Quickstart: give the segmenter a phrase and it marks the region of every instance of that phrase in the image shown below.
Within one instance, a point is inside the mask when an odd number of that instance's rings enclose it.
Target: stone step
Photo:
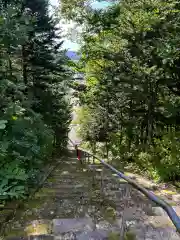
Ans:
[[[63,175],[59,175],[53,174],[52,177],[54,178],[55,182],[56,180],[59,181],[71,180],[73,183],[73,180],[78,180],[76,179],[81,180],[88,181],[89,178],[90,180],[93,176],[93,175],[86,173],[80,173],[78,174],[73,174]],[[84,174],[84,176],[82,175]]]
[[[46,182],[44,185],[44,186],[49,185],[50,185],[50,189],[51,188],[56,185],[56,186],[60,186],[59,187],[61,186],[64,187],[64,185],[68,185],[72,187],[76,185],[81,185],[88,184],[92,181],[90,177],[90,179],[87,178],[87,179],[82,178],[80,179],[73,178],[75,179],[53,179],[52,183],[51,181]]]
[[[58,184],[54,184],[51,189],[51,191],[60,192],[66,191],[73,192],[77,190],[78,191],[82,190],[83,191],[88,191],[86,190],[90,187],[89,186],[88,184],[81,185],[77,186],[79,185],[74,185],[72,184],[68,186],[64,184],[65,185],[61,184],[63,185]],[[45,186],[48,188],[48,185]]]
[[[78,219],[54,219],[52,222],[52,231],[54,235],[57,235],[69,232],[80,232],[94,230],[92,229],[96,226],[95,225],[90,218],[80,218]]]
[[[86,183],[88,182],[84,183],[82,182],[83,183],[81,188],[80,185],[82,184],[79,184],[79,186],[77,186],[71,183],[69,183],[69,187],[66,187],[66,184],[68,183],[56,183],[52,184],[54,183],[50,184],[51,183],[44,184],[44,187],[52,189],[59,190],[61,189],[66,191],[67,190],[72,191],[70,190],[79,189],[83,189],[83,190],[87,189],[85,190],[89,189],[90,183]]]
[[[152,222],[149,218],[147,221],[140,221],[142,222],[136,221],[127,221],[125,222],[126,228],[126,232],[129,232],[133,234],[133,235],[137,237],[134,239],[142,240],[146,239],[151,240],[179,240],[180,238],[180,236],[172,226],[170,226],[165,222],[168,220],[163,218],[165,217],[158,217],[158,222],[153,221],[153,225]]]
[[[71,167],[71,171],[76,168],[78,167],[78,166],[77,162],[73,162],[75,161],[71,162],[63,162],[58,165],[62,167],[59,167],[54,170],[54,172],[60,172],[65,169],[68,170],[70,165]]]
[[[113,239],[119,239],[119,232],[115,231],[112,229],[98,228],[94,230],[94,224],[91,219],[85,218],[81,218],[77,219],[54,219],[52,226],[53,226],[52,230],[54,234],[50,234],[38,235],[34,234],[27,237],[15,237],[17,236],[5,238],[7,240],[61,240],[59,239],[66,240],[94,240],[104,240],[111,239],[111,235]],[[145,240],[143,239],[152,240],[179,240],[180,237],[177,232],[173,229],[168,227],[164,228],[155,228],[148,226],[148,227],[143,223],[128,221],[126,221],[126,232],[131,234],[131,236],[135,236],[131,239]]]
[[[151,216],[153,215],[152,213],[152,209],[150,209],[154,206],[155,208],[156,206],[155,202],[154,204],[147,205],[149,204],[145,202],[143,203],[134,201],[133,199],[129,197],[130,198],[118,199],[113,199],[115,198],[109,199],[108,197],[109,202],[113,204],[113,205],[116,209],[117,211],[121,211],[122,213],[126,207],[130,207],[134,206],[138,208],[140,207],[142,211],[143,210],[146,214],[147,215]]]
[[[145,221],[143,220],[147,217],[146,216],[144,212],[141,208],[135,207],[131,207],[124,209],[122,213],[123,213],[123,217],[124,221],[133,221],[137,220],[140,221]]]
[[[166,228],[170,227],[175,229],[175,226],[174,225],[168,216],[149,216],[145,221],[145,223],[152,226],[156,228]]]
[[[103,230],[93,230],[95,231],[84,232],[76,236],[76,239],[79,240],[106,240],[110,238],[108,238],[109,234],[107,231]]]
[[[100,174],[102,171],[103,173],[103,168],[102,168],[98,166],[96,167],[88,166],[89,169],[93,171],[93,169],[95,173]]]
[[[113,232],[114,234],[119,235],[117,228],[115,229],[110,225],[107,226],[107,222],[102,222],[98,224],[93,223],[93,221],[89,218],[81,218],[77,219],[54,219],[53,222],[53,232],[57,239],[66,239],[62,237],[66,235],[67,239],[85,240],[94,239],[99,240],[108,239],[109,233]],[[69,237],[68,237],[66,233],[69,233]],[[73,239],[72,232],[74,236],[74,238]],[[70,238],[70,234],[71,232],[71,236]],[[61,237],[61,238],[58,237],[62,236]]]
[[[96,229],[99,230],[104,230],[109,232],[120,233],[120,231],[122,224],[122,218],[116,218],[116,220],[112,222],[111,223],[106,220],[102,220],[97,223],[96,225]]]
[[[60,211],[57,211],[55,216],[53,217],[58,218],[80,218],[84,217],[86,212],[85,210],[81,211],[77,209],[68,209],[68,212],[66,209],[66,211],[63,209],[57,209]],[[81,203],[81,206],[79,203],[79,207],[83,208],[81,207],[83,207]]]
[[[39,200],[43,198],[46,201],[48,201],[50,198],[57,201],[58,199],[58,201],[65,200],[71,200],[73,203],[73,198],[74,200],[74,202],[80,200],[86,200],[90,199],[90,197],[81,192],[77,192],[79,193],[64,194],[58,193],[59,194],[55,193],[55,194],[50,196],[48,195],[39,195],[35,196],[34,200],[35,198],[35,200]]]
[[[62,178],[64,179],[56,178],[51,178],[44,184],[49,184],[47,183],[54,184],[59,184],[59,185],[63,184],[61,185],[66,184],[70,185],[73,184],[81,184],[85,182],[88,183],[89,181],[89,179],[87,180],[83,178],[74,178],[73,180],[69,178]]]
[[[52,235],[34,235],[36,236],[31,235],[33,236],[28,236],[28,240],[54,240],[54,236]]]
[[[96,180],[101,181],[103,180],[105,182],[111,182],[112,180],[112,178],[108,178],[104,176],[102,179],[101,175],[97,175],[99,176],[95,176]]]
[[[27,237],[15,237],[17,236],[5,238],[5,240],[54,240],[54,236],[52,235],[31,235]]]
[[[65,184],[55,184],[51,187],[45,186],[47,187],[41,188],[43,189],[38,192],[45,192],[50,193],[55,191],[59,192],[57,191],[61,191],[62,192],[63,190],[71,192],[75,190],[79,191],[80,190],[88,191],[86,190],[89,189],[89,185],[86,183],[84,184],[75,185],[73,184],[69,184],[69,186],[68,186]],[[44,190],[45,189],[47,190]]]
[[[67,168],[64,168],[60,170],[54,171],[52,175],[54,175],[61,176],[61,177],[66,175],[70,175],[77,176],[86,172],[90,172],[91,171],[86,168],[80,167],[82,168],[76,167],[72,168],[71,166],[67,166]]]
[[[160,207],[152,207],[151,210],[151,214],[148,215],[155,216],[163,216],[168,217],[168,216],[164,209]],[[178,216],[180,217],[180,206],[172,206],[172,207]]]
[[[78,196],[76,197],[83,196],[88,196],[87,189],[72,189],[71,191],[69,190],[57,189],[55,190],[55,194],[57,197],[61,197],[62,196],[68,198],[69,195],[71,197],[69,198],[76,196],[74,197]]]
[[[35,195],[34,200],[36,200],[44,198],[44,202],[45,201],[48,199],[53,198],[51,199],[62,200],[66,199],[70,200],[73,200],[74,198],[74,202],[75,201],[79,199],[81,199],[88,200],[89,198],[89,196],[84,194],[85,193],[78,192],[80,193],[74,193],[68,194],[70,193],[64,194],[62,194],[58,193],[60,194],[55,193],[50,195],[46,194],[43,194]]]
[[[43,189],[39,191],[41,191],[46,190],[44,191],[48,190],[47,191],[49,190],[50,191],[54,190],[58,189],[56,190],[62,189],[66,189],[70,190],[75,189],[85,189],[85,186],[87,186],[87,189],[89,185],[87,183],[83,183],[83,181],[81,184],[77,184],[71,183],[72,184],[68,183],[70,184],[64,183],[59,183],[61,184],[54,183],[53,187],[49,187],[45,186],[42,188],[40,189]]]
[[[110,234],[106,231],[102,230],[95,230],[93,231],[89,231],[78,233],[78,234],[73,232],[69,232],[64,234],[61,234],[57,236],[51,235],[39,235],[24,237],[12,237],[4,239],[6,240],[107,240]],[[111,238],[114,239],[120,239],[118,238]]]

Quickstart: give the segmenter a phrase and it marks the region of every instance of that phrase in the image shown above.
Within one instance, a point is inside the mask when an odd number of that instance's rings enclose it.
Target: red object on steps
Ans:
[[[75,146],[76,150],[77,158],[81,163],[82,164],[80,152],[80,150],[79,150],[77,145]]]

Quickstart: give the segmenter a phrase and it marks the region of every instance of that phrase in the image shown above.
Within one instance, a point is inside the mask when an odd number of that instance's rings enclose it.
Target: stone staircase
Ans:
[[[67,156],[67,160],[60,163],[56,169],[47,180],[39,191],[30,199],[24,203],[24,207],[16,211],[15,218],[7,223],[6,226],[3,239],[15,240],[26,239],[102,239],[106,239],[111,233],[116,234],[119,230],[118,220],[111,225],[104,221],[105,208],[102,204],[104,200],[100,196],[100,190],[98,190],[98,185],[93,181],[94,175],[93,177],[94,172],[79,163],[76,159],[76,155],[74,151],[69,151],[69,156]]]
[[[162,240],[176,240],[180,239],[180,235],[176,231],[174,226],[167,214],[162,208],[158,206],[153,202],[145,197],[145,196],[135,189],[122,179],[119,179],[116,174],[112,174],[110,170],[106,169],[100,164],[98,170],[104,172],[98,178],[99,181],[104,175],[102,189],[105,197],[116,212],[116,217],[122,221],[118,224],[121,226],[120,234],[121,238],[119,239],[124,239],[124,236],[135,236],[131,239],[144,240],[155,240],[153,239]],[[179,194],[172,196],[172,199],[166,199],[180,217],[180,203]],[[153,191],[153,185],[151,189]]]
[[[137,240],[178,240],[180,237],[176,232],[174,227],[165,212],[160,208],[150,201],[124,181],[115,176],[101,164],[93,164],[91,163],[82,165],[76,160],[74,151],[70,151],[66,161],[61,162],[45,183],[41,190],[24,204],[24,208],[17,210],[15,218],[7,223],[4,233],[4,239],[11,240],[29,239],[56,240],[65,239],[70,240],[74,239],[81,240],[91,239],[98,240],[112,239]],[[180,208],[176,205],[176,209],[179,214]]]

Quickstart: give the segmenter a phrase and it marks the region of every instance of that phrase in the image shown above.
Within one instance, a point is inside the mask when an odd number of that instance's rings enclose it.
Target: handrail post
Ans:
[[[93,160],[93,174],[95,180],[95,168],[94,161],[94,157]]]
[[[104,184],[103,180],[104,174],[104,166],[102,166],[101,177],[101,193],[105,192],[103,191],[104,189]]]
[[[93,166],[95,163],[95,157],[93,155]]]
[[[86,164],[87,154],[86,152],[82,152],[84,153],[84,161]]]
[[[90,157],[88,152],[87,154],[87,162],[89,165],[90,161]]]
[[[95,164],[95,160],[96,148],[96,144],[97,143],[93,144],[93,166]]]

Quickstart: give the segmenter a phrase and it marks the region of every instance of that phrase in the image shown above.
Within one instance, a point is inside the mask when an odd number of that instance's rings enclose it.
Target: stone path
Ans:
[[[69,155],[67,156],[66,160],[60,163],[57,169],[53,172],[40,191],[36,193],[34,197],[26,202],[23,209],[18,210],[14,219],[8,223],[5,232],[5,239],[9,240],[32,239],[40,239],[45,240],[58,239],[74,239],[81,240],[92,239],[97,240],[110,239],[114,240],[118,239],[131,240],[135,239],[140,240],[176,240],[180,239],[166,213],[135,190],[124,181],[119,179],[108,170],[98,163],[94,164],[91,163],[82,165],[76,160],[74,151],[69,151]],[[176,205],[176,210],[180,213],[180,208]]]
[[[89,239],[90,235],[96,235],[97,239],[102,239],[113,231],[117,232],[119,228],[118,221],[114,221],[112,228],[104,222],[106,213],[107,204],[103,205],[104,199],[100,195],[100,191],[98,188],[98,184],[95,183],[93,176],[94,173],[88,168],[81,166],[79,162],[76,160],[74,151],[70,151],[66,161],[60,163],[58,168],[53,172],[40,191],[36,193],[34,197],[26,202],[23,209],[18,210],[14,219],[8,223],[5,232],[5,239],[25,239],[30,236],[43,239],[54,236],[59,239],[74,239],[73,235],[79,238],[77,239]]]

